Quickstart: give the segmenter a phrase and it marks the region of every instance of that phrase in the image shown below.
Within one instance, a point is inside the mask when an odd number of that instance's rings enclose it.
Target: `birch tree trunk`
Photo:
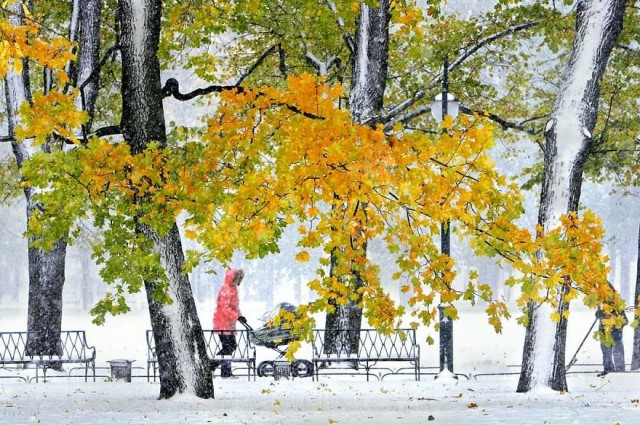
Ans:
[[[349,101],[349,107],[354,121],[360,124],[368,123],[373,126],[378,122],[382,110],[388,70],[389,42],[390,0],[381,0],[375,8],[364,2],[360,2],[360,14],[358,22],[353,61],[352,84]],[[350,300],[346,306],[335,305],[335,312],[327,314],[325,328],[330,331],[340,329],[352,332],[327,332],[327,347],[334,352],[357,352],[359,332],[362,320],[362,310],[359,306],[359,300]],[[355,279],[352,289],[354,293],[362,284],[358,270],[352,268],[352,273]],[[340,276],[333,276],[337,259],[334,251],[331,260],[331,276],[340,279]],[[361,247],[366,256],[366,243]]]
[[[191,393],[202,398],[213,398],[214,392],[212,378],[203,335],[188,277],[182,270],[184,259],[178,227],[175,222],[167,234],[162,235],[146,224],[137,224],[137,230],[152,242],[154,252],[158,254],[169,283],[168,291],[174,302],[170,305],[161,303],[154,299],[153,295],[159,282],[145,281],[151,323],[156,344],[160,375],[160,398],[169,398],[178,393]],[[121,126],[125,140],[134,154],[141,154],[151,141],[166,144],[164,113],[162,99],[159,61],[157,55],[161,24],[162,0],[119,0],[120,11],[122,68],[122,96],[123,102]],[[142,193],[141,202],[145,201]]]
[[[545,131],[544,173],[538,221],[544,230],[555,228],[560,225],[561,214],[577,211],[580,197],[584,163],[589,153],[592,142],[591,134],[597,119],[600,80],[604,72],[615,41],[622,28],[622,20],[625,4],[625,0],[584,0],[577,3],[576,31],[569,61],[565,73],[562,86]],[[561,320],[557,324],[549,319],[554,309],[548,304],[530,304],[528,308],[529,321],[526,332],[521,373],[517,391],[525,393],[538,386],[546,386],[558,391],[567,391],[565,353],[567,323],[563,313],[570,307],[562,298],[568,289],[568,281],[552,295],[556,297]]]

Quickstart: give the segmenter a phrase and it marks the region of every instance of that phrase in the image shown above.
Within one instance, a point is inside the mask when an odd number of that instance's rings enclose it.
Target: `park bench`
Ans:
[[[84,331],[73,330],[75,331],[61,331],[57,349],[55,354],[35,355],[29,355],[25,354],[27,338],[27,332],[0,332],[0,367],[15,366],[26,367],[31,364],[36,366],[36,383],[39,379],[39,370],[42,369],[44,382],[46,382],[47,369],[64,364],[84,364],[85,383],[88,379],[90,369],[95,383],[95,366],[96,348],[88,346]]]
[[[203,330],[203,334],[209,359],[215,361],[230,361],[233,363],[239,363],[246,366],[237,369],[246,370],[246,374],[249,380],[256,377],[256,351],[255,346],[251,343],[248,330]],[[155,343],[152,330],[146,330],[146,337],[148,350],[147,369],[147,379],[155,381],[158,373],[158,367]],[[217,353],[223,348],[217,335],[220,332],[235,332],[237,345],[236,350],[230,355],[221,355]]]
[[[327,365],[335,363],[346,363],[350,365],[364,368],[368,382],[372,369],[380,369],[386,372],[380,372],[378,379],[382,380],[385,376],[392,374],[396,375],[403,374],[407,371],[413,375],[416,381],[420,380],[420,348],[416,341],[416,334],[414,329],[395,329],[388,336],[373,329],[349,330],[338,330],[314,329],[312,345],[312,360],[315,372],[315,380],[319,378],[320,368],[328,372]],[[334,344],[331,348],[326,342],[328,332],[334,332],[344,338],[355,338],[354,332],[358,335],[358,345],[357,352],[350,352],[339,344]],[[393,369],[389,367],[392,362],[407,362],[410,366]],[[383,367],[377,366],[381,362],[385,362],[387,366]]]

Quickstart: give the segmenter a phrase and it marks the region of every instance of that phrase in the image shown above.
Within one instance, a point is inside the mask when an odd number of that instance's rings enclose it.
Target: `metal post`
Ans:
[[[448,113],[448,60],[448,54],[445,54],[443,65],[443,69],[442,92],[442,122],[444,122],[444,118]],[[446,130],[443,128],[442,132],[444,133]]]
[[[452,373],[453,373],[453,321],[445,316],[444,312],[445,308],[442,304],[438,306],[439,311],[440,331],[439,329],[440,345],[440,373],[446,369]]]
[[[439,332],[440,342],[440,371],[447,369],[453,373],[453,321],[445,317],[443,305],[439,305],[439,320],[440,328]],[[448,113],[448,55],[445,54],[443,66],[442,95],[442,122],[444,122],[445,117]],[[441,253],[450,256],[450,221],[447,220],[441,224]],[[442,133],[446,133],[446,130],[443,125]]]

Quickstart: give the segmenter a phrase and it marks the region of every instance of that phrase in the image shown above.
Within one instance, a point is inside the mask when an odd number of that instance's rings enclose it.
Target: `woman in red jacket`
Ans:
[[[217,298],[216,309],[213,318],[213,330],[223,330],[217,333],[223,348],[216,354],[223,355],[232,355],[237,346],[235,335],[235,325],[236,321],[246,322],[246,320],[241,314],[239,307],[238,287],[242,281],[244,276],[243,270],[230,268],[226,270],[224,282],[220,288]],[[221,361],[221,376],[224,378],[232,376],[230,361]],[[218,364],[218,362],[212,362],[213,370]]]

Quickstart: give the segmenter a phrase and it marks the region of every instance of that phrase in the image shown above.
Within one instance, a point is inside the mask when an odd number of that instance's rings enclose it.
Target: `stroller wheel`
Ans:
[[[270,361],[262,361],[258,366],[256,371],[258,376],[261,377],[269,376],[273,376],[274,374],[275,367],[274,362]]]
[[[292,365],[292,375],[295,377],[299,377],[303,378],[305,377],[309,377],[313,375],[313,365],[310,361],[302,359],[294,361]]]

